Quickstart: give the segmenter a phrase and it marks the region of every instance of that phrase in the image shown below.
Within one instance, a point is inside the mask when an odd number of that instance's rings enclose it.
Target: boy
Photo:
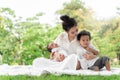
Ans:
[[[77,52],[79,63],[80,61],[80,66],[84,69],[88,69],[98,71],[105,66],[108,71],[110,71],[110,67],[109,58],[107,57],[99,57],[101,58],[97,57],[98,53],[98,51],[93,47],[95,46],[92,46],[90,42],[91,38],[91,36],[89,32],[84,30],[82,31],[77,35],[77,39],[80,44],[81,45],[77,48]]]

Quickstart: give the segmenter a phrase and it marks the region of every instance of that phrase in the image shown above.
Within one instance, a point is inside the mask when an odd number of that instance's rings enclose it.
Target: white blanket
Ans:
[[[31,65],[15,65],[11,66],[6,64],[2,65],[0,65],[0,75],[13,75],[11,76],[16,75],[25,75],[36,76],[40,76],[42,74],[46,74],[47,73],[48,74],[49,73],[57,75],[65,74],[74,75],[120,75],[120,68],[111,68],[111,71],[106,71],[108,70],[103,69],[100,71],[85,70],[61,70],[54,68],[55,69],[51,68],[52,69],[48,68],[50,69],[46,68],[38,68]]]
[[[111,71],[107,71],[107,70],[103,68],[101,71],[83,70],[76,70],[77,58],[77,56],[76,55],[72,55],[70,56],[63,61],[61,62],[52,61],[52,60],[44,58],[38,58],[34,60],[32,65],[8,65],[6,64],[0,65],[0,75],[27,75],[40,76],[42,74],[47,74],[49,73],[57,75],[65,74],[74,75],[120,75],[120,68],[111,68]]]

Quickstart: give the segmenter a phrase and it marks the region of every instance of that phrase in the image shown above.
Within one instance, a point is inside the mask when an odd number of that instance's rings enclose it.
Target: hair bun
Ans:
[[[67,22],[69,22],[70,17],[68,15],[64,15],[60,17],[61,20],[66,23]]]

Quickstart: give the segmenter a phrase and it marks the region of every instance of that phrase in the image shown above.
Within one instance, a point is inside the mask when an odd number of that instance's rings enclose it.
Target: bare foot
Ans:
[[[99,71],[99,68],[96,66],[94,66],[93,69],[95,71]]]
[[[108,61],[110,60],[106,61],[106,66],[105,64],[106,70],[111,71],[110,66],[110,62]]]

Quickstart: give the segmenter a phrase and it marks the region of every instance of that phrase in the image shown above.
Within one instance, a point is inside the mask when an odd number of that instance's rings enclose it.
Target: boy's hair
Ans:
[[[91,40],[91,36],[90,32],[86,31],[87,30],[83,30],[79,32],[77,36],[77,38],[78,42],[81,38],[81,36],[85,36],[85,35],[89,36],[90,41]]]
[[[50,53],[52,50],[53,49],[48,47],[49,45],[48,43],[47,47],[47,49]]]

